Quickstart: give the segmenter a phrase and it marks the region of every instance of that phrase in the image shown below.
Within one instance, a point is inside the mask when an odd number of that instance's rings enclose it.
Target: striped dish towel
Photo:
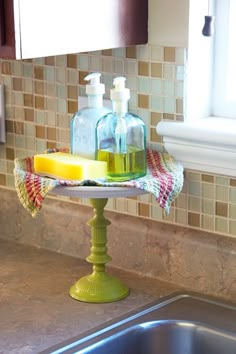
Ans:
[[[169,214],[171,204],[181,191],[183,186],[183,167],[175,161],[173,157],[167,153],[161,153],[153,150],[147,149],[147,174],[143,177],[136,179],[123,182],[98,182],[93,180],[77,181],[59,180],[40,176],[34,173],[34,157],[18,158],[14,161],[15,165],[14,172],[16,190],[19,199],[24,208],[34,217],[36,217],[42,208],[43,201],[47,194],[57,186],[95,186],[130,187],[139,188],[153,194],[161,207],[165,210],[166,214]],[[68,152],[68,149],[50,149],[45,153],[52,153],[58,151]]]

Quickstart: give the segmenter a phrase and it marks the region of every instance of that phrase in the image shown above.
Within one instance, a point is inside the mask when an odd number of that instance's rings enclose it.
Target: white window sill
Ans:
[[[163,137],[163,140],[166,151],[172,155],[177,161],[183,164],[184,168],[236,177],[236,120],[232,119],[227,119],[215,117],[210,117],[191,122],[184,122],[162,121],[158,124],[156,129],[158,134]]]

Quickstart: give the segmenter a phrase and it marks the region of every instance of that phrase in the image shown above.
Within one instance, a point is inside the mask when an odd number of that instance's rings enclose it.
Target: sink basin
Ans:
[[[102,326],[79,337],[54,347],[42,353],[58,354],[63,353],[98,354],[214,354],[236,354],[236,307],[233,305],[216,301],[212,298],[189,293],[187,294],[176,294],[149,305],[137,311]]]

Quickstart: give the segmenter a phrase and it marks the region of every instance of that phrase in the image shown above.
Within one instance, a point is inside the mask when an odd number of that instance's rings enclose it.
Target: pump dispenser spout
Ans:
[[[105,92],[105,85],[100,82],[101,73],[91,73],[84,78],[85,81],[90,81],[90,84],[86,85],[86,94],[89,95],[103,95]]]

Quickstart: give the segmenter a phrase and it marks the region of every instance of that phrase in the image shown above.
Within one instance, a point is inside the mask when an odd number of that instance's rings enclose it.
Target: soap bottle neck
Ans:
[[[113,112],[117,114],[117,116],[123,117],[124,116],[125,116],[128,111],[128,101],[124,100],[120,101],[112,101]]]
[[[88,107],[93,108],[99,108],[103,107],[103,95],[88,95]]]

